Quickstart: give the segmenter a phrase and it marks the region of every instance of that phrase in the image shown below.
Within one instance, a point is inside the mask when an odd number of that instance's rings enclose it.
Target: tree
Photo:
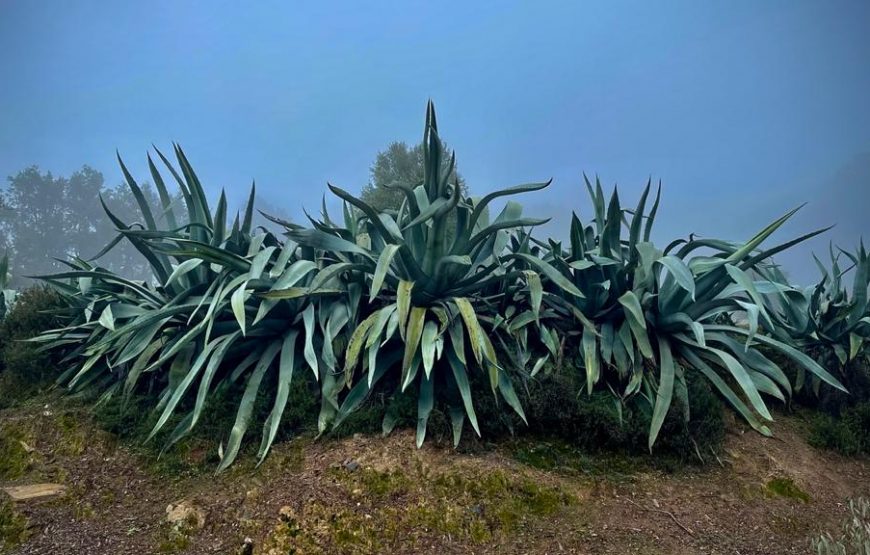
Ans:
[[[378,153],[374,163],[370,169],[370,181],[362,190],[361,199],[378,210],[398,210],[404,197],[401,191],[389,186],[398,183],[414,186],[423,182],[423,145],[419,144],[410,148],[406,143],[397,141],[390,144],[387,149]],[[442,166],[445,172],[449,169],[451,155],[446,146],[442,141]],[[467,195],[467,187],[464,180],[455,168],[451,176],[451,181],[458,180],[463,193]]]
[[[64,267],[58,260],[76,256],[88,259],[94,256],[118,234],[115,227],[106,216],[100,201],[101,197],[112,212],[125,223],[134,224],[142,219],[134,197],[127,185],[105,188],[103,174],[85,165],[69,177],[56,177],[50,172],[41,172],[37,166],[31,166],[8,178],[9,186],[5,192],[0,192],[0,249],[7,250],[14,273],[12,282],[14,287],[26,285],[26,276],[42,275],[59,271]],[[127,241],[122,241],[94,263],[133,279],[149,279],[150,272],[146,262]],[[163,212],[156,194],[151,186],[144,184],[142,190],[158,221]],[[180,200],[176,199],[175,206],[181,205]]]

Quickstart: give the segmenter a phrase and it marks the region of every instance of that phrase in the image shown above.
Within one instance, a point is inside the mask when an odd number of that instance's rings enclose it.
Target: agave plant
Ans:
[[[8,253],[0,259],[0,320],[2,320],[10,306],[14,301],[16,294],[14,290],[8,288],[9,280],[9,264]]]
[[[781,351],[813,374],[837,388],[843,386],[817,363],[789,345],[759,331],[761,326],[770,326],[772,321],[751,274],[756,265],[778,252],[823,231],[815,232],[762,252],[756,249],[795,212],[789,213],[770,224],[743,245],[693,238],[671,242],[662,252],[649,241],[660,199],[658,192],[648,215],[645,210],[650,190],[648,183],[634,211],[622,209],[616,189],[607,201],[599,182],[594,187],[586,180],[594,212],[594,225],[584,226],[577,215],[573,215],[568,249],[551,240],[542,259],[521,251],[513,255],[535,266],[547,262],[584,295],[565,294],[555,281],[549,284],[543,303],[565,323],[578,322],[564,331],[578,336],[588,392],[602,381],[622,400],[638,396],[653,409],[648,443],[651,450],[675,396],[681,397],[685,408],[690,406],[686,384],[686,372],[699,372],[758,432],[771,433],[763,421],[772,419],[761,393],[785,400],[792,387],[782,370],[755,348],[759,343]],[[747,314],[747,328],[723,323],[720,317],[738,312]],[[703,247],[710,255],[694,254]]]
[[[759,246],[795,212],[787,213],[743,244],[691,237],[658,250],[649,239],[661,197],[658,193],[648,212],[649,184],[633,211],[622,207],[616,190],[607,200],[599,183],[587,183],[595,216],[587,226],[574,214],[568,244],[535,239],[530,231],[547,220],[524,218],[520,204],[508,200],[496,218],[489,219],[490,205],[497,199],[545,188],[549,182],[531,183],[470,199],[456,181],[454,154],[444,161],[434,108],[428,104],[424,134],[424,171],[421,183],[394,183],[405,199],[397,211],[379,211],[339,187],[329,186],[344,205],[340,223],[325,210],[306,227],[272,218],[286,228],[286,240],[253,226],[253,186],[246,209],[228,225],[226,197],[222,192],[214,212],[185,154],[175,146],[176,168],[160,151],[156,152],[181,191],[184,207],[174,206],[162,176],[149,155],[149,168],[161,205],[153,210],[122,161],[120,167],[139,205],[142,222],[126,223],[105,209],[120,233],[102,252],[126,239],[150,262],[154,278],[147,282],[132,281],[79,258],[68,261],[69,271],[42,277],[60,292],[69,307],[64,326],[34,339],[63,355],[61,383],[76,391],[97,391],[102,399],[155,391],[156,423],[150,436],[167,433],[167,447],[192,432],[218,389],[240,388],[239,407],[218,469],[224,469],[235,460],[253,418],[256,399],[265,398],[273,408],[265,418],[259,453],[262,462],[278,432],[294,375],[310,369],[320,386],[320,432],[339,425],[378,388],[389,393],[394,403],[410,395],[417,401],[417,445],[425,440],[429,417],[437,403],[448,410],[457,443],[467,422],[480,435],[474,400],[483,381],[496,399],[525,419],[514,380],[537,373],[550,358],[559,362],[566,347],[580,353],[587,391],[607,386],[622,402],[638,402],[652,413],[649,445],[651,449],[676,395],[689,407],[686,373],[698,372],[757,430],[770,433],[763,421],[772,419],[762,394],[785,400],[793,387],[780,368],[757,348],[762,345],[785,353],[818,380],[842,389],[839,381],[799,349],[804,320],[842,313],[839,279],[808,297],[772,277],[769,258],[820,231],[762,251]],[[867,329],[867,254],[862,247],[851,259],[865,286],[857,287],[839,324],[818,324],[825,337],[850,338],[850,354]],[[382,427],[388,433],[397,421],[389,409]],[[812,304],[817,297],[820,315],[802,309]],[[745,326],[730,323],[736,313],[744,316]]]
[[[547,221],[523,218],[521,205],[508,201],[496,219],[488,221],[487,208],[494,199],[545,188],[549,182],[533,183],[493,192],[478,200],[464,196],[453,171],[455,154],[443,165],[434,106],[428,103],[424,136],[424,175],[422,183],[395,183],[405,198],[397,213],[379,212],[346,191],[331,185],[330,190],[345,202],[345,222],[341,227],[326,217],[308,229],[292,228],[286,234],[297,243],[319,250],[324,269],[318,277],[319,284],[343,274],[349,292],[347,313],[359,317],[345,344],[341,382],[351,388],[339,407],[336,392],[324,392],[324,397],[335,399],[335,425],[353,411],[385,375],[397,377],[399,393],[413,386],[417,389],[418,405],[417,444],[422,444],[437,392],[450,408],[455,442],[459,439],[466,417],[479,435],[468,373],[475,368],[487,374],[492,391],[524,418],[509,372],[509,359],[499,356],[496,345],[514,343],[516,330],[503,325],[510,315],[502,310],[524,290],[540,302],[540,276],[533,272],[518,270],[501,254],[518,228],[539,225]],[[392,425],[388,415],[383,428],[388,432]]]
[[[317,296],[306,296],[302,287],[313,279],[318,267],[293,243],[282,244],[271,234],[252,231],[254,187],[241,221],[237,214],[228,231],[226,198],[222,191],[216,210],[212,214],[202,187],[181,148],[174,148],[181,172],[157,151],[182,192],[188,217],[184,224],[177,218],[164,182],[149,155],[149,167],[162,202],[162,213],[156,218],[122,161],[120,165],[140,208],[143,223],[127,224],[105,209],[120,234],[103,252],[126,238],[152,265],[154,283],[133,282],[82,260],[72,260],[70,271],[43,277],[66,296],[68,304],[77,309],[66,327],[49,331],[38,338],[49,349],[64,349],[69,367],[59,381],[74,390],[96,389],[104,399],[119,393],[129,395],[138,390],[161,391],[156,409],[160,415],[150,435],[159,433],[178,409],[187,412],[166,440],[169,447],[194,429],[210,396],[217,389],[235,383],[245,383],[239,409],[219,469],[226,468],[236,456],[251,419],[254,403],[265,383],[274,383],[272,410],[264,425],[259,457],[264,459],[275,437],[286,405],[292,375],[305,363],[318,374],[316,347],[321,342],[312,320],[318,305]],[[281,299],[269,298],[269,292],[284,291]],[[157,226],[165,220],[168,229]]]
[[[855,253],[839,249],[836,253],[831,245],[829,249],[830,270],[823,265],[814,254],[814,259],[822,275],[821,280],[813,287],[800,289],[787,285],[784,275],[775,265],[762,270],[778,286],[765,297],[769,312],[776,318],[774,332],[780,338],[811,354],[827,367],[837,368],[842,375],[850,362],[870,356],[870,304],[867,299],[870,288],[870,258],[862,242]],[[846,286],[846,275],[853,271],[851,293]],[[821,382],[815,377],[811,380],[814,390],[818,392]],[[799,372],[798,377],[798,386],[805,382],[805,372]],[[845,268],[841,266],[841,256],[846,258],[848,264]]]

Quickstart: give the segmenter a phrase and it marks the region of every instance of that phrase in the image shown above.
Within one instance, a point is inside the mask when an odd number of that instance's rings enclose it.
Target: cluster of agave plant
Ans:
[[[106,210],[120,234],[107,248],[126,239],[150,262],[155,278],[149,283],[129,280],[81,259],[70,260],[68,271],[44,277],[67,301],[66,325],[33,339],[61,358],[63,386],[99,392],[101,399],[144,391],[155,392],[156,435],[171,421],[167,445],[177,442],[197,425],[211,395],[222,386],[237,383],[242,393],[219,468],[231,465],[253,420],[255,400],[265,398],[271,409],[263,424],[259,458],[265,458],[279,430],[294,375],[311,372],[320,388],[319,431],[337,426],[379,387],[392,399],[412,391],[417,401],[417,444],[424,442],[428,420],[436,404],[448,414],[456,443],[467,423],[480,435],[474,399],[487,394],[523,419],[522,383],[576,352],[588,391],[607,387],[620,402],[645,402],[651,411],[650,449],[676,396],[688,410],[687,373],[699,373],[757,431],[767,434],[771,415],[763,396],[786,399],[795,385],[765,353],[778,350],[819,383],[843,390],[840,380],[806,353],[812,344],[851,341],[850,357],[866,356],[868,259],[865,251],[848,256],[860,277],[850,298],[841,291],[838,267],[816,290],[802,291],[784,283],[770,257],[818,232],[763,250],[760,245],[795,212],[787,213],[742,244],[692,238],[658,249],[649,241],[661,195],[649,207],[649,184],[634,209],[623,208],[616,191],[607,199],[599,183],[586,182],[595,212],[587,225],[575,214],[567,243],[536,238],[529,231],[547,221],[523,217],[521,205],[509,199],[495,218],[488,210],[493,200],[544,189],[549,182],[522,185],[474,198],[467,197],[455,179],[454,160],[444,163],[434,109],[429,103],[424,134],[424,177],[422,183],[395,184],[405,198],[398,210],[379,211],[342,189],[329,185],[344,204],[340,222],[325,211],[307,227],[272,218],[287,230],[283,237],[252,226],[254,189],[243,214],[229,223],[224,193],[212,212],[200,182],[182,150],[175,146],[176,167],[160,151],[156,152],[182,193],[186,217],[180,222],[158,167],[149,156],[150,172],[163,207],[152,213],[137,183],[121,162],[122,171],[141,208],[142,222],[125,223]],[[382,426],[387,433],[396,423],[388,410]],[[732,317],[745,314],[745,322],[735,326]]]

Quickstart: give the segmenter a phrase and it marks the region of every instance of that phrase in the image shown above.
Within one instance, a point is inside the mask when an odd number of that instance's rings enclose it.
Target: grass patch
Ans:
[[[0,552],[5,552],[10,551],[20,544],[27,538],[28,530],[28,522],[26,518],[15,510],[13,504],[9,501],[4,499],[0,499]]]
[[[790,478],[782,477],[777,477],[767,482],[764,487],[765,493],[770,496],[779,497],[798,500],[805,503],[811,500],[810,496],[796,485]]]
[[[647,458],[608,452],[592,454],[559,438],[542,441],[526,438],[513,443],[509,450],[510,456],[518,462],[536,469],[576,475],[587,475],[605,479],[615,482],[624,482],[633,475],[644,470],[659,469],[674,470],[680,463],[666,457]]]
[[[4,427],[0,429],[0,455],[0,479],[5,480],[14,480],[24,476],[31,464],[31,457],[22,443],[26,440],[25,434],[18,430],[14,430]]]
[[[320,498],[310,498],[296,506],[282,508],[280,518],[265,540],[262,551],[270,553],[345,553],[418,552],[434,534],[472,545],[486,544],[502,534],[511,534],[574,506],[577,498],[554,487],[542,484],[526,475],[512,475],[499,470],[489,472],[480,470],[432,472],[418,462],[407,469],[380,470],[367,467],[350,470],[343,466],[331,468],[329,474],[340,491],[339,499],[350,500],[337,506]]]

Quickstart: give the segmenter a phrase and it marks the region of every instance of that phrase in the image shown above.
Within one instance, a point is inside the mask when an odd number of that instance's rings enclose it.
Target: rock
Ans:
[[[173,504],[168,505],[166,511],[167,516],[166,520],[178,530],[184,529],[191,530],[197,530],[205,527],[205,515],[203,511],[184,499],[183,500]]]
[[[1,489],[14,501],[23,501],[56,496],[65,492],[66,486],[60,484],[48,483],[37,484],[18,486],[10,486]]]
[[[279,517],[282,521],[287,522],[294,522],[298,519],[295,511],[292,507],[288,506],[282,506],[279,511]]]
[[[246,537],[243,542],[243,544],[240,548],[237,553],[240,555],[253,555],[254,542],[250,537]]]
[[[354,472],[360,468],[360,464],[356,461],[352,460],[349,460],[344,463],[344,468],[350,472]]]

